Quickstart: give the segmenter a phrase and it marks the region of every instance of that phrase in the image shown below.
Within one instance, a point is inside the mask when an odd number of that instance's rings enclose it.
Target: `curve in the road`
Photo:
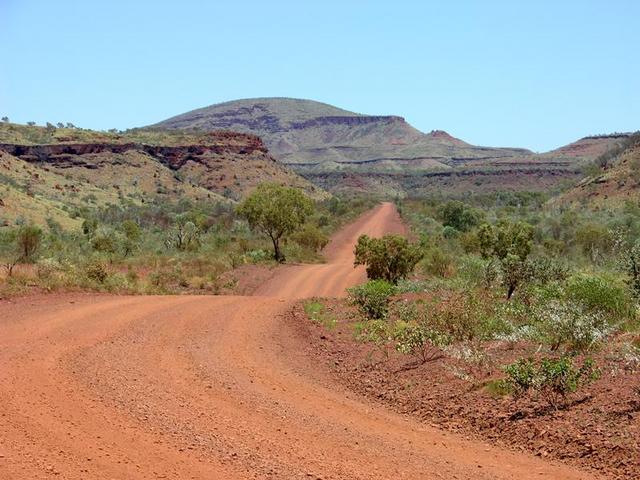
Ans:
[[[338,386],[299,353],[298,341],[282,320],[293,299],[311,296],[342,295],[345,288],[363,279],[363,271],[352,267],[353,244],[361,233],[376,235],[403,229],[393,205],[383,204],[340,232],[327,249],[328,264],[288,267],[254,297],[206,296],[147,297],[69,296],[38,297],[23,303],[0,303],[0,479],[64,478],[69,479],[241,479],[258,478],[395,479],[589,479],[589,474],[452,435],[390,412],[353,395]]]

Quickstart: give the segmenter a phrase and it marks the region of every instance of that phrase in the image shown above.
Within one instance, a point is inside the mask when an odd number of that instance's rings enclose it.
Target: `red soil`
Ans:
[[[300,295],[340,294],[361,276],[349,265],[353,239],[360,233],[381,234],[400,225],[392,204],[383,204],[347,229],[331,248],[329,265],[287,268],[263,288],[273,296],[209,296],[119,297],[88,295],[50,295],[0,303],[0,479],[130,479],[164,478],[231,479],[265,478],[380,479],[399,478],[452,479],[591,479],[591,474],[439,430],[413,418],[404,417],[354,395],[321,372],[325,370],[302,353],[300,339],[284,317]]]

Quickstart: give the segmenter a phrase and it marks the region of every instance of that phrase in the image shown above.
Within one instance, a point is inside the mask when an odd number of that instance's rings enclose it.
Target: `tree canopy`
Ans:
[[[237,207],[237,213],[247,220],[252,229],[266,235],[272,240],[274,251],[274,257],[277,261],[284,262],[284,256],[281,250],[280,241],[284,236],[292,234],[303,225],[306,219],[313,211],[313,203],[303,192],[297,189],[272,183],[262,183]]]
[[[409,274],[423,255],[419,247],[411,243],[404,237],[397,235],[386,235],[381,238],[371,238],[366,235],[361,235],[358,240],[355,250],[355,260],[354,265],[365,265],[368,277],[372,279],[383,279],[395,284]]]

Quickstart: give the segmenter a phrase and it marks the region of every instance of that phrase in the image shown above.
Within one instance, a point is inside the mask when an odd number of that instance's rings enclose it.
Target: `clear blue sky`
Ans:
[[[70,121],[81,127],[101,129],[143,126],[195,108],[233,99],[262,96],[283,96],[315,99],[361,113],[401,115],[420,130],[443,129],[471,143],[498,146],[522,146],[543,152],[588,134],[640,129],[640,2],[632,0],[572,1],[332,1],[271,1],[55,0],[0,0],[0,113],[17,122]]]

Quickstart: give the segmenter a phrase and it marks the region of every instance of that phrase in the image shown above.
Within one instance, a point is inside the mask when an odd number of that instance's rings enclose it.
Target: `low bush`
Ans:
[[[371,320],[378,319],[385,319],[388,314],[390,297],[397,292],[397,287],[385,280],[370,280],[369,282],[352,288],[348,290],[350,300],[352,304],[356,306],[361,314],[366,318]]]
[[[434,247],[427,250],[421,263],[423,271],[428,274],[444,278],[452,275],[454,271],[454,259],[452,255],[443,251],[440,247]]]
[[[90,280],[100,284],[104,283],[109,275],[109,273],[105,263],[98,259],[93,259],[86,263],[84,268],[84,272],[87,278]]]
[[[311,224],[306,224],[302,229],[294,233],[291,237],[295,242],[304,247],[309,249],[314,252],[318,252],[324,248],[328,244],[329,239],[319,228]]]
[[[511,331],[511,327],[497,314],[496,309],[499,304],[499,300],[490,294],[480,291],[472,291],[468,292],[455,292],[429,310],[437,319],[433,320],[434,324],[440,325],[454,340],[462,342],[474,342],[484,340],[490,340]]]
[[[371,238],[366,235],[361,235],[358,240],[355,250],[355,260],[354,265],[365,265],[368,277],[373,280],[381,279],[394,284],[400,280],[407,277],[421,258],[423,254],[419,246],[411,243],[405,238],[398,235],[386,235],[381,238]]]
[[[451,336],[445,332],[425,322],[407,323],[409,322],[398,321],[394,326],[392,337],[395,342],[395,347],[398,352],[415,356],[423,363],[436,358],[441,355],[442,349],[451,343]]]
[[[567,297],[571,300],[583,306],[590,311],[599,312],[617,317],[628,315],[632,308],[632,301],[624,285],[620,282],[608,276],[582,274],[571,277],[567,283],[566,290]]]
[[[537,341],[547,346],[553,351],[561,349],[567,352],[579,353],[591,351],[602,343],[613,330],[601,313],[588,310],[573,302],[558,300],[551,300],[542,304],[535,309],[535,320],[533,335]]]
[[[505,383],[516,399],[525,395],[533,394],[541,396],[550,406],[556,409],[565,404],[569,395],[599,378],[600,373],[591,359],[584,360],[581,366],[577,367],[572,357],[564,356],[556,359],[548,358],[537,360],[531,358],[521,359],[516,362],[505,367],[507,376]]]
[[[42,258],[37,263],[37,270],[36,270],[38,278],[43,281],[50,281],[58,272],[62,271],[62,266],[56,259],[52,258]]]

